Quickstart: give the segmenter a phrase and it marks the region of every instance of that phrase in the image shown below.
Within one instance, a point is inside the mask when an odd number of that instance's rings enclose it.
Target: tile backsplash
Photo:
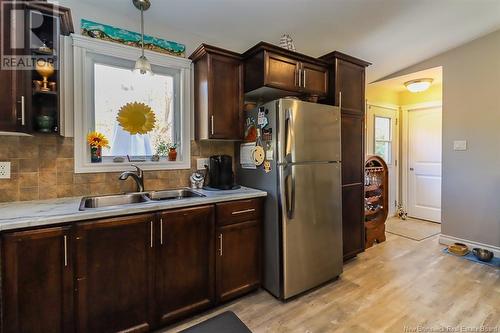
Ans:
[[[106,173],[74,174],[73,139],[52,135],[39,135],[30,137],[0,136],[0,161],[11,161],[11,179],[0,179],[0,202],[24,201],[64,197],[109,194],[135,190],[135,183],[130,179],[123,181],[118,180],[119,172]],[[219,141],[191,141],[191,170],[145,171],[145,190],[155,190],[185,186],[189,186],[189,177],[196,168],[196,158],[219,154],[225,154],[234,156],[234,143]]]

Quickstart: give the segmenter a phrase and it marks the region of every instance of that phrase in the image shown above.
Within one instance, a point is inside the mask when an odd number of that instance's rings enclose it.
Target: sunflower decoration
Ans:
[[[154,128],[156,121],[155,115],[151,108],[147,105],[143,103],[135,102],[133,103],[128,103],[121,108],[116,119],[122,128],[126,131],[133,135],[138,134],[146,134]]]
[[[87,141],[91,148],[98,148],[109,147],[109,142],[107,138],[101,133],[94,131],[95,132],[90,132],[87,136]]]

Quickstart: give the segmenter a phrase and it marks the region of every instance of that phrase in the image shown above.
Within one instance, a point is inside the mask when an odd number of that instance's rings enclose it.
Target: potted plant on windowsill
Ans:
[[[177,150],[177,144],[173,143],[168,145],[168,160],[171,161],[176,161],[177,157],[177,153],[176,148]]]
[[[98,163],[102,162],[102,148],[105,147],[109,147],[109,142],[107,138],[101,133],[94,131],[95,132],[90,132],[87,136],[87,141],[90,147],[91,159],[91,163]]]

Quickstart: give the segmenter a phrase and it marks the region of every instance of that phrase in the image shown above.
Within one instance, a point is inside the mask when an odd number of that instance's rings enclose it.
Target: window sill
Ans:
[[[117,172],[121,172],[129,169],[132,164],[136,165],[143,170],[148,171],[175,170],[186,169],[191,169],[191,161],[168,161],[154,162],[150,161],[142,162],[130,162],[126,161],[128,162],[118,163],[109,162],[105,163],[85,163],[82,165],[75,165],[75,173],[96,173]]]

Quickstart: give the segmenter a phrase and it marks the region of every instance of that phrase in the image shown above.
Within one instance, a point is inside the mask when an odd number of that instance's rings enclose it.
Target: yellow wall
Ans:
[[[399,93],[399,106],[407,105],[416,104],[427,102],[442,101],[442,85],[440,84],[438,85],[431,85],[428,90],[418,93],[413,93],[409,91],[403,91]]]
[[[369,104],[384,104],[399,105],[399,96],[398,92],[376,84],[369,84],[366,89],[366,98]]]
[[[385,105],[389,104],[395,106],[400,106],[416,104],[428,102],[442,101],[442,84],[434,84],[426,91],[418,93],[413,93],[407,90],[401,91],[385,87],[379,84],[368,84],[366,91],[366,97],[368,104],[379,104]]]

